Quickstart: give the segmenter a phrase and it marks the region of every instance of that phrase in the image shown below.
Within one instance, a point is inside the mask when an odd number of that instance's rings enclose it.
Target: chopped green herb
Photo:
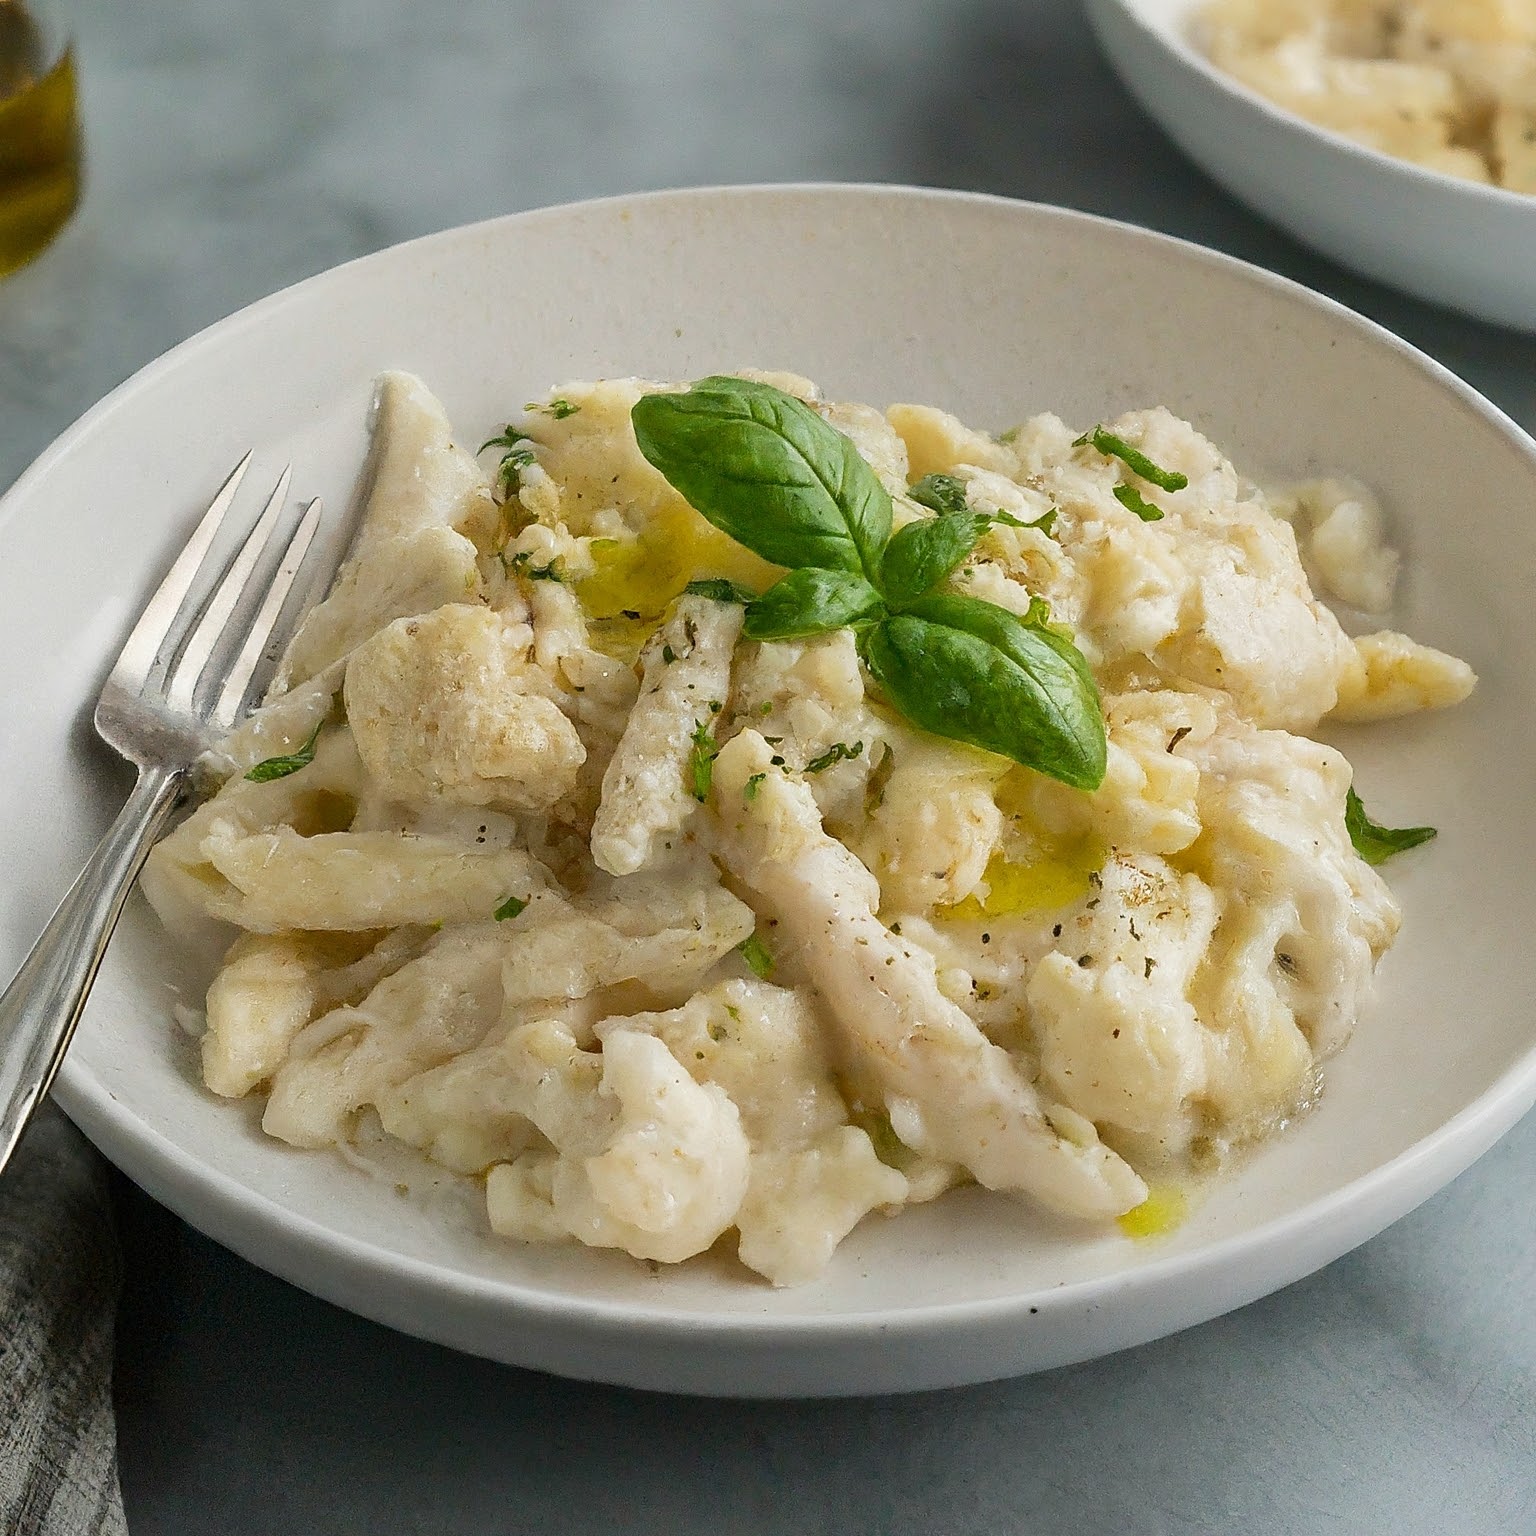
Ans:
[[[756,596],[749,588],[730,580],[721,578],[707,578],[688,582],[684,589],[685,594],[705,597],[718,602],[744,605],[753,601]]]
[[[688,769],[693,797],[702,804],[707,801],[713,781],[713,764],[719,753],[719,748],[708,722],[698,722],[691,736],[692,747],[688,763]]]
[[[750,803],[756,799],[761,785],[767,776],[765,772],[760,772],[749,776],[743,788],[743,797],[746,802]]]
[[[1054,537],[1054,527],[1059,514],[1059,509],[1053,507],[1034,521],[1025,523],[1024,527],[1038,530],[1048,537]]]
[[[512,449],[522,442],[532,441],[529,435],[508,424],[499,435],[489,438],[476,450],[477,454],[485,452],[488,448],[497,447]]]
[[[921,478],[909,488],[908,495],[912,500],[940,514],[952,514],[965,512],[968,508],[967,489],[965,482],[952,474],[932,473]]]
[[[521,898],[514,895],[508,897],[502,904],[495,909],[494,919],[499,922],[505,921],[516,917],[529,906],[529,899]]]
[[[1113,494],[1119,502],[1143,521],[1150,522],[1161,520],[1164,515],[1163,510],[1145,499],[1132,486],[1125,484],[1117,484],[1113,489]]]
[[[1396,854],[1426,842],[1437,835],[1437,829],[1425,826],[1400,829],[1389,829],[1372,822],[1352,786],[1346,791],[1345,824],[1355,850],[1366,863],[1375,866]]]
[[[562,397],[556,397],[547,402],[529,402],[524,409],[547,414],[557,420],[562,420],[579,412],[581,407]]]
[[[313,761],[321,725],[317,724],[308,739],[291,754],[275,756],[259,762],[249,769],[244,776],[247,780],[260,783],[276,780],[295,773]]]
[[[495,483],[504,501],[508,500],[519,489],[522,471],[537,462],[533,450],[525,445],[533,441],[529,435],[508,424],[500,434],[487,440],[476,452],[483,452],[492,446],[507,449],[500,460]]]
[[[673,647],[669,643],[663,645],[662,654],[663,663],[667,665],[673,664],[677,659],[677,655]]]
[[[775,962],[771,952],[755,932],[736,947],[748,966],[760,979],[767,980],[772,974]]]
[[[1101,425],[1074,441],[1074,447],[1091,444],[1095,449],[1106,456],[1118,458],[1135,473],[1166,491],[1182,491],[1188,484],[1188,478],[1180,472],[1164,470],[1142,453],[1124,440],[1108,432]]]
[[[770,700],[763,700],[758,707],[758,714],[762,716],[766,716],[772,713],[775,704]]]
[[[862,753],[865,745],[861,740],[854,743],[851,749],[845,742],[838,742],[831,745],[828,750],[807,763],[804,770],[808,774],[820,773],[838,762],[856,760]]]
[[[886,791],[895,767],[893,750],[888,746],[873,768],[867,780],[865,788],[865,815],[872,815],[884,802]]]

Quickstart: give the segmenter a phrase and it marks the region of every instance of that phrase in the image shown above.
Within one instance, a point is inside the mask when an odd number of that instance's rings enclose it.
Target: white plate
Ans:
[[[1314,125],[1269,101],[1215,68],[1189,42],[1189,25],[1202,0],[1086,0],[1087,13],[1114,68],[1128,88],[1185,151],[1229,191],[1308,245],[1370,277],[1485,320],[1536,333],[1536,197],[1473,183],[1390,157]]]
[[[246,446],[258,446],[258,480],[292,457],[296,492],[346,508],[360,470],[371,378],[387,366],[413,367],[436,387],[467,440],[479,441],[514,408],[562,379],[645,372],[680,378],[750,363],[804,370],[840,398],[931,401],[995,427],[1048,407],[1084,424],[1139,403],[1164,402],[1190,417],[1257,476],[1349,469],[1384,493],[1409,562],[1401,619],[1418,635],[1473,659],[1483,687],[1459,710],[1350,738],[1368,803],[1387,822],[1437,822],[1441,839],[1392,871],[1408,920],[1384,968],[1380,1004],[1334,1067],[1321,1109],[1224,1180],[1181,1230],[1155,1243],[1051,1225],[1010,1200],[974,1190],[855,1232],[822,1282],[776,1293],[725,1260],[706,1259],[658,1276],[617,1254],[493,1241],[469,1203],[408,1200],[330,1155],[297,1152],[259,1135],[254,1109],[219,1103],[198,1086],[192,1047],[168,1016],[184,964],[137,901],[121,927],[57,1091],[69,1113],[131,1177],[217,1241],[326,1298],[410,1332],[510,1362],[638,1386],[726,1394],[877,1393],[992,1379],[1097,1355],[1204,1320],[1291,1281],[1351,1248],[1448,1182],[1536,1100],[1530,997],[1536,910],[1536,813],[1532,807],[1536,447],[1503,416],[1420,354],[1359,318],[1278,278],[1162,237],[1059,210],[932,191],[828,187],[679,192],[537,212],[430,237],[319,276],[216,325],[131,379],[59,440],[0,504],[0,679],[6,880],[0,900],[0,972],[9,972],[122,794],[122,776],[91,744],[83,702],[189,520]]]

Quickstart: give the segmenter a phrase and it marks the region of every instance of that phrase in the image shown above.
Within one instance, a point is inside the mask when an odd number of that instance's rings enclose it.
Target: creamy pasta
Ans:
[[[1199,12],[1196,37],[1217,65],[1263,95],[1312,122],[1384,152],[1448,174],[1536,194],[1536,4],[1531,0],[1210,0]]]
[[[1351,843],[1348,762],[1306,734],[1325,720],[1378,718],[1458,701],[1474,683],[1465,664],[1389,630],[1352,639],[1314,595],[1306,573],[1359,610],[1388,608],[1397,567],[1369,492],[1347,481],[1312,482],[1267,502],[1196,430],[1160,408],[1130,413],[1087,436],[1046,414],[993,438],[932,407],[831,404],[795,375],[743,375],[752,400],[789,398],[856,461],[834,494],[858,480],[896,529],[948,537],[966,517],[970,544],[932,590],[1027,627],[1051,656],[1080,660],[1100,755],[1093,777],[1006,756],[920,726],[866,614],[797,638],[761,639],[762,593],[785,573],[691,507],[636,442],[636,404],[682,387],[628,379],[569,385],[510,424],[481,468],[420,381],[392,373],[378,385],[376,475],[347,564],[293,639],[268,702],[208,762],[218,786],[150,855],[143,886],[169,930],[223,933],[229,949],[207,995],[202,1073],[215,1094],[265,1096],[264,1130],[298,1148],[345,1148],[365,1125],[482,1184],[489,1228],[520,1242],[579,1241],[670,1264],[729,1240],[745,1266],[779,1286],[811,1280],[857,1223],[973,1182],[1093,1223],[1136,1213],[1159,1182],[1273,1131],[1313,1099],[1318,1063],[1348,1039],[1400,917],[1391,893]],[[876,581],[894,613],[899,576],[890,556],[838,580],[851,591]]]

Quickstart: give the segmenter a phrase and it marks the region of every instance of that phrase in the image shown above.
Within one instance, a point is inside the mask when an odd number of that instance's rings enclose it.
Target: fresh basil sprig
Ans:
[[[1356,791],[1351,786],[1346,793],[1345,816],[1346,828],[1356,852],[1367,863],[1373,866],[1381,864],[1397,853],[1424,843],[1437,835],[1437,829],[1428,826],[1399,829],[1389,829],[1373,822],[1368,816]]]
[[[899,712],[933,734],[987,748],[1077,788],[1097,789],[1105,772],[1106,745],[1102,706],[1087,662],[1070,639],[1048,627],[1048,608],[1036,601],[1023,618],[980,599],[934,592],[993,522],[1019,523],[1011,514],[971,512],[939,476],[927,481],[941,514],[892,533],[892,499],[854,444],[802,402],[768,385],[715,375],[681,393],[644,395],[631,412],[641,454],[712,524],[789,573],[748,605],[744,634],[753,639],[800,638],[852,626],[865,664]],[[709,788],[694,763],[694,794]]]

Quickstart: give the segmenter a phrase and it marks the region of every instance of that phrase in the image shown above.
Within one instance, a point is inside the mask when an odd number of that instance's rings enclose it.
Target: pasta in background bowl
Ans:
[[[297,1152],[262,1134],[255,1098],[233,1107],[201,1086],[197,1042],[167,1024],[177,1008],[196,1007],[217,956],[169,942],[144,902],[127,913],[57,1091],[70,1112],[134,1179],[222,1242],[320,1294],[393,1325],[517,1364],[670,1390],[772,1395],[904,1390],[973,1381],[1078,1360],[1211,1317],[1325,1263],[1441,1187],[1536,1098],[1526,961],[1536,829],[1513,763],[1531,753],[1533,638],[1524,620],[1536,452],[1507,419],[1402,343],[1293,285],[1175,242],[1077,215],[984,198],[890,189],[781,188],[668,194],[548,211],[441,235],[326,274],[214,328],[133,379],[49,451],[6,498],[7,562],[0,677],[18,727],[0,746],[13,797],[11,899],[2,939],[15,957],[114,800],[115,783],[70,747],[74,706],[209,487],[250,440],[298,466],[298,488],[340,509],[363,493],[371,380],[407,363],[432,383],[451,422],[492,431],[562,378],[695,379],[766,361],[801,367],[835,400],[924,400],[994,429],[1053,410],[1081,428],[1159,399],[1267,484],[1345,470],[1376,490],[1405,572],[1387,626],[1477,662],[1484,680],[1457,710],[1329,732],[1355,765],[1372,812],[1386,823],[1435,822],[1440,838],[1390,872],[1406,935],[1381,966],[1379,996],[1301,1127],[1238,1161],[1173,1229],[1148,1242],[1107,1222],[1091,1229],[973,1187],[854,1229],[818,1278],[771,1289],[717,1248],[655,1274],[627,1255],[568,1244],[512,1244],[488,1234],[483,1192],[376,1137],[349,1145],[353,1159]],[[100,506],[92,491],[111,473],[116,509],[66,552],[49,508]],[[1322,527],[1354,499],[1338,489],[1310,491],[1306,518]],[[356,523],[356,504],[328,533],[338,555]],[[497,877],[480,899],[532,896]]]
[[[1113,67],[1132,94],[1188,154],[1235,196],[1326,256],[1412,294],[1521,331],[1536,331],[1536,199],[1527,188],[1536,105],[1525,38],[1532,22],[1525,0],[1432,0],[1414,5],[1372,0],[1253,0],[1086,0],[1086,11]],[[1482,40],[1457,48],[1459,33]]]

